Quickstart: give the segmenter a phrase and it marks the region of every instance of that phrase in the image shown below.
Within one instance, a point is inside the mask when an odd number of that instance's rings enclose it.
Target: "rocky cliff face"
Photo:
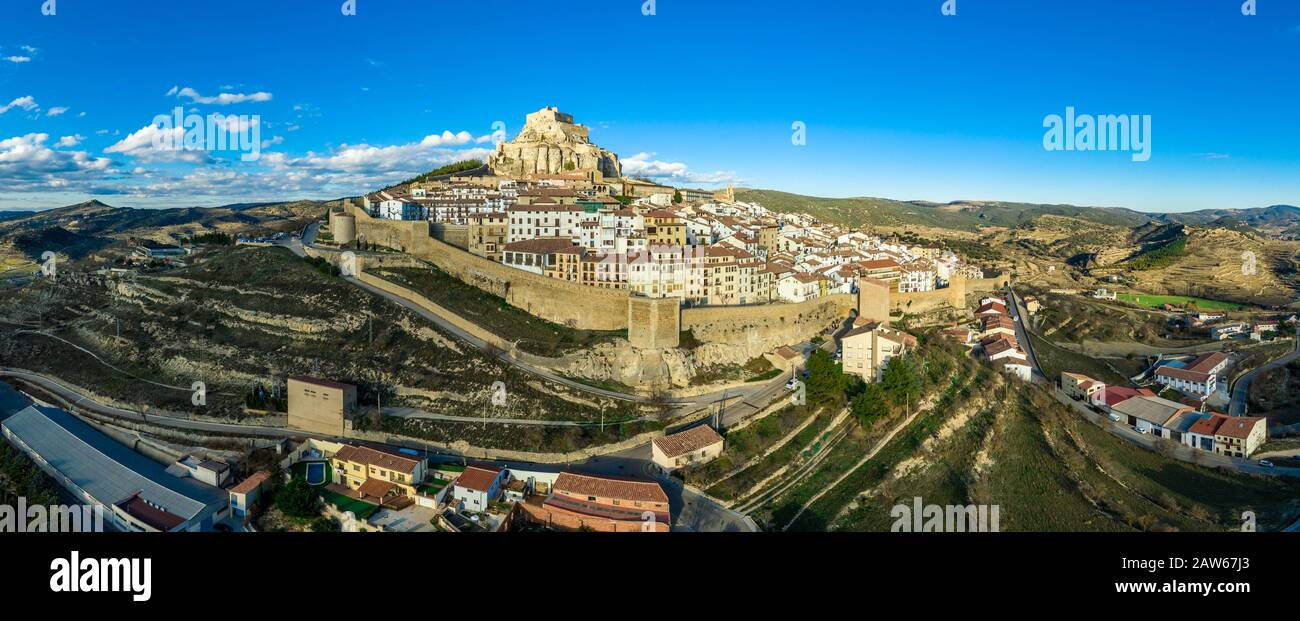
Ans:
[[[586,126],[574,124],[572,117],[553,108],[545,108],[527,116],[525,127],[514,140],[498,145],[497,151],[489,160],[489,166],[497,175],[518,176],[541,174],[582,173],[597,171],[610,178],[621,177],[621,166],[617,155],[590,143]]]

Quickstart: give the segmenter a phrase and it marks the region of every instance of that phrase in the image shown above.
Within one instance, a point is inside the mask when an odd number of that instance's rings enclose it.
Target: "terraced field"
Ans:
[[[1228,473],[1177,461],[1126,443],[1067,410],[1039,386],[1009,385],[1001,377],[981,377],[972,382],[950,385],[929,409],[871,455],[874,439],[865,433],[847,436],[818,467],[783,494],[750,513],[769,529],[887,531],[895,527],[894,507],[922,499],[923,505],[997,505],[999,528],[1004,531],[1228,531],[1240,529],[1243,511],[1255,512],[1260,530],[1277,530],[1300,518],[1300,483]]]
[[[280,248],[219,248],[195,257],[190,267],[102,284],[80,285],[66,279],[58,283],[36,282],[0,299],[0,364],[45,372],[123,403],[184,416],[193,414],[232,419],[244,419],[246,403],[261,409],[282,408],[285,376],[295,374],[318,375],[358,385],[363,406],[382,394],[384,406],[408,405],[443,415],[479,417],[490,402],[492,384],[499,380],[507,384],[507,404],[493,409],[495,417],[546,420],[600,421],[602,406],[606,420],[627,420],[640,415],[622,402],[601,402],[567,388],[542,381],[458,343],[406,309],[370,295]],[[447,442],[466,440],[478,446],[539,450],[568,450],[638,432],[641,425],[610,426],[604,430],[543,430],[373,417],[359,419],[358,426]],[[189,388],[195,380],[206,383],[207,405],[194,407]],[[50,336],[18,332],[39,326],[54,329]],[[259,389],[271,398],[256,398]]]

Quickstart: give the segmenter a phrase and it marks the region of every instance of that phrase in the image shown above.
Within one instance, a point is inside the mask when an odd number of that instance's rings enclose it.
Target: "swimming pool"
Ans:
[[[311,462],[306,465],[305,478],[307,483],[314,486],[321,485],[326,482],[327,466],[325,462]]]

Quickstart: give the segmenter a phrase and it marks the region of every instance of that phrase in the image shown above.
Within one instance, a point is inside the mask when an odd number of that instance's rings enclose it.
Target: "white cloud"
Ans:
[[[3,59],[11,63],[27,63],[31,61],[31,58],[27,56],[20,56],[15,55],[11,56],[8,56]]]
[[[736,173],[720,171],[709,173],[698,173],[690,171],[687,164],[679,162],[669,162],[652,159],[655,154],[643,152],[622,160],[624,174],[631,176],[637,176],[663,180],[707,184],[718,184],[737,181]]]
[[[344,145],[328,154],[317,154],[309,152],[306,156],[286,160],[285,165],[289,167],[352,173],[373,173],[389,171],[417,172],[459,159],[490,156],[491,151],[484,149],[456,150],[452,148],[466,145],[475,141],[474,136],[466,131],[455,133],[445,131],[440,134],[431,134],[418,142],[380,147],[366,144]]]
[[[77,188],[84,191],[88,186],[113,173],[111,160],[107,158],[95,158],[83,151],[56,151],[45,145],[50,135],[42,133],[34,133],[0,140],[0,184],[7,191],[38,191]]]
[[[212,159],[206,150],[190,150],[170,148],[170,145],[182,145],[185,132],[185,127],[162,127],[156,124],[150,124],[128,135],[104,150],[105,153],[118,153],[147,162],[185,162],[197,164],[211,163]]]
[[[36,109],[39,107],[35,100],[32,96],[24,96],[15,99],[6,105],[0,106],[0,114],[3,114],[16,107],[28,111]]]
[[[70,109],[67,107],[56,107],[58,106],[50,108],[47,112],[47,116],[52,117],[60,116],[68,111]]]
[[[79,134],[75,134],[68,136],[63,136],[56,142],[55,147],[58,148],[65,148],[74,147],[80,144],[85,138],[85,137]]]
[[[237,93],[220,93],[215,96],[204,96],[191,87],[178,88],[174,87],[168,91],[167,96],[175,95],[179,97],[189,98],[194,103],[214,105],[226,105],[250,102],[263,102],[272,100],[272,94],[268,92],[257,92],[249,94]]]
[[[20,48],[30,54],[34,54],[38,52],[38,48],[28,45],[24,45]]]

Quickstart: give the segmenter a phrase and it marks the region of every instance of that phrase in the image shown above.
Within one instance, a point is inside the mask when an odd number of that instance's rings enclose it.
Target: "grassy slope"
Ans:
[[[834,523],[835,529],[885,531],[893,524],[888,510],[919,495],[926,504],[997,504],[1002,531],[1031,531],[1234,530],[1239,528],[1242,511],[1256,511],[1262,530],[1274,530],[1293,521],[1300,513],[1296,483],[1222,472],[1172,460],[1125,442],[1059,406],[1040,388],[1021,388],[1017,398],[1009,399],[994,421],[988,412],[975,416],[932,451],[925,467],[911,469],[907,475],[874,487],[875,494]],[[981,472],[974,467],[981,449],[987,450],[990,462]],[[877,470],[899,461],[882,453]]]
[[[945,205],[906,202],[887,199],[863,197],[839,199],[804,196],[770,190],[743,190],[736,195],[739,200],[758,202],[770,209],[781,212],[803,211],[826,221],[852,226],[926,226],[964,231],[975,231],[984,226],[1013,227],[1031,221],[1040,215],[1049,214],[1078,218],[1108,225],[1136,226],[1148,220],[1145,215],[1126,210],[1062,205],[1046,205],[996,202],[960,203]]]

